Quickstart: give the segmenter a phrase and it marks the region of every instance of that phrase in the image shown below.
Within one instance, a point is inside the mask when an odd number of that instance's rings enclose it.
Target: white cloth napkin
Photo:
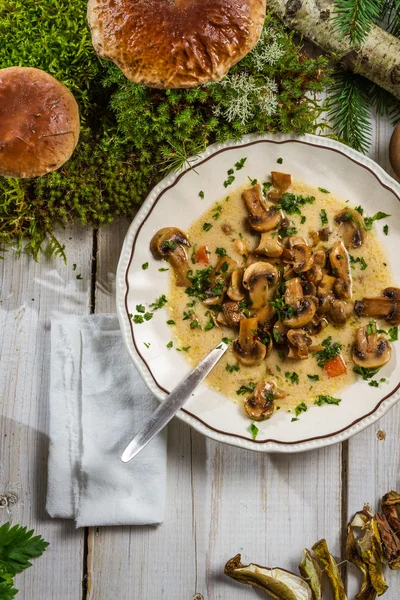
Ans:
[[[164,518],[166,486],[166,433],[159,434],[131,463],[123,464],[119,458],[124,448],[143,423],[159,404],[147,388],[130,360],[122,339],[116,315],[95,315],[88,317],[67,316],[52,318],[51,331],[50,432],[50,443],[48,471],[47,511],[51,517],[75,519],[77,527],[90,526],[160,524]]]

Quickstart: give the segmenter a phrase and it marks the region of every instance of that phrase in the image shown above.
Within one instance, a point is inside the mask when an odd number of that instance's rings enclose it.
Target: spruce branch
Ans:
[[[365,153],[370,146],[372,130],[370,119],[369,83],[360,76],[347,72],[340,72],[335,75],[335,82],[330,88],[330,107],[328,115],[332,122],[332,130],[340,139],[355,149]]]
[[[334,0],[334,16],[333,20],[338,30],[343,38],[348,36],[353,44],[362,44],[369,34],[371,27],[381,14],[382,3],[386,0]]]

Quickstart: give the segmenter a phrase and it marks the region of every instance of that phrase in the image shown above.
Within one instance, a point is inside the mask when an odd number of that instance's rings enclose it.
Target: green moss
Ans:
[[[0,178],[0,247],[16,243],[37,257],[39,250],[47,246],[49,251],[63,256],[63,248],[57,244],[53,234],[54,223],[79,222],[97,227],[109,223],[119,215],[132,215],[162,174],[185,163],[188,156],[196,154],[212,142],[239,138],[250,132],[278,131],[303,133],[316,130],[316,118],[322,113],[312,96],[322,90],[327,80],[327,61],[323,58],[312,59],[306,56],[276,19],[267,17],[263,35],[255,50],[233,68],[222,82],[188,90],[155,90],[129,82],[114,65],[98,59],[92,48],[86,20],[86,0],[6,0],[0,9],[0,67],[15,65],[39,67],[51,73],[70,87],[80,105],[83,121],[80,142],[72,158],[59,171],[29,182]]]

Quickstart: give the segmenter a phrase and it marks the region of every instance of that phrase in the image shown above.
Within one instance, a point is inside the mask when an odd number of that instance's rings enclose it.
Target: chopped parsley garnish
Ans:
[[[164,242],[163,246],[168,249],[172,250],[172,251],[176,249],[178,245],[174,242],[170,240],[166,240],[168,241]]]
[[[372,387],[379,387],[379,382],[375,380],[370,380],[372,381],[369,381],[368,385]]]
[[[356,258],[351,255],[349,255],[350,261],[351,264],[355,264],[359,263],[360,265],[361,270],[365,270],[368,266],[368,265],[363,257],[358,257]]]
[[[171,341],[167,343],[166,346],[169,350],[170,349],[173,347],[173,341]]]
[[[281,372],[281,367],[278,365],[276,365],[276,368],[278,372]]]
[[[203,225],[202,229],[207,232],[212,228],[212,224],[210,223],[205,222]]]
[[[295,409],[295,414],[297,418],[302,412],[306,412],[308,409],[308,405],[304,402],[302,402],[296,406]]]
[[[239,161],[235,163],[235,166],[236,170],[241,170],[244,166],[245,163],[247,159],[247,157],[245,157],[239,160]]]
[[[215,251],[215,252],[218,256],[222,257],[227,255],[227,252],[225,248],[223,248],[217,247]]]
[[[326,189],[321,187],[320,187],[318,187],[318,190],[323,193],[329,194],[331,192]]]
[[[299,377],[297,373],[295,372],[290,373],[288,370],[285,374],[286,379],[293,385],[295,384],[298,385],[299,383]]]
[[[291,422],[295,422],[299,421],[299,419],[294,417],[291,419]]]
[[[282,159],[281,157],[277,159],[277,163],[280,164],[284,163],[283,162],[283,157]]]
[[[289,215],[297,214],[301,215],[300,207],[306,204],[313,204],[315,200],[315,196],[305,196],[297,195],[293,193],[286,193],[281,196],[279,203],[275,206],[285,211]]]
[[[323,368],[327,362],[331,359],[336,358],[340,353],[342,347],[341,343],[337,342],[332,343],[332,337],[330,336],[323,341],[322,342],[323,347],[324,345],[324,349],[317,352],[313,355],[316,357],[318,366]]]
[[[73,269],[73,271],[75,271],[77,267],[77,264],[74,263],[72,267]]]
[[[259,430],[257,426],[256,426],[254,422],[252,422],[249,428],[253,439],[254,440],[256,439],[259,432]]]
[[[365,225],[365,229],[367,230],[371,230],[373,226],[373,222],[379,220],[390,217],[392,215],[382,212],[383,211],[378,211],[374,216],[370,217],[365,217],[364,219]]]
[[[190,324],[190,329],[194,329],[199,328],[197,329],[202,329],[200,322],[196,319],[194,319]]]
[[[373,321],[370,321],[367,327],[367,335],[371,335],[375,333],[376,333],[376,322],[372,320]]]
[[[234,371],[238,371],[240,370],[240,366],[237,364],[231,364],[227,363],[225,368],[229,373],[233,373]]]
[[[390,328],[388,332],[389,336],[389,340],[390,342],[397,341],[398,339],[398,326],[396,326],[391,328]]]
[[[76,275],[76,279],[78,280],[82,280],[83,279],[81,274],[77,274],[79,275]]]
[[[146,311],[145,306],[141,304],[137,304],[139,305],[136,305],[136,311],[140,313],[145,313]]]
[[[171,319],[167,321],[167,324],[170,325],[174,325],[176,324],[174,320]]]
[[[191,347],[192,346],[186,346],[188,347],[177,348],[175,349],[179,352],[184,351],[184,352],[188,352]]]
[[[134,323],[139,324],[144,322],[144,319],[142,315],[136,314],[133,318]]]
[[[153,316],[153,313],[149,312],[146,312],[144,315],[144,319],[147,321],[151,320]]]
[[[251,186],[253,186],[257,184],[258,182],[258,180],[256,179],[252,179],[252,178],[248,176],[248,178],[250,182]]]
[[[341,401],[341,399],[332,397],[333,396],[327,395],[319,395],[317,399],[314,403],[315,404],[319,406],[321,406],[325,404],[335,405],[339,405]]]
[[[170,270],[167,268],[159,268],[158,271],[161,272],[165,272]]]
[[[183,313],[183,320],[187,320],[194,314],[194,310],[193,309],[189,309],[191,310],[185,311]]]
[[[212,266],[196,271],[195,273],[191,270],[187,271],[187,276],[192,285],[184,290],[190,296],[194,296],[202,300],[204,300],[206,297],[205,291],[210,288],[211,284],[211,274],[213,270]]]
[[[143,342],[146,348],[149,348],[150,347],[150,343]]]
[[[328,219],[327,214],[325,209],[321,209],[320,214],[321,224],[323,225],[327,225],[328,223]]]
[[[353,371],[356,373],[361,375],[364,380],[366,380],[370,379],[375,376],[378,372],[380,368],[381,367],[374,368],[370,368],[362,367],[358,365],[357,365],[353,367]]]
[[[319,375],[309,375],[308,373],[307,377],[312,381],[318,381],[320,380]]]
[[[204,191],[200,191],[199,193],[199,197],[202,199],[204,199],[205,196]]]
[[[306,221],[306,216],[302,215],[300,221],[301,224],[304,224]]]
[[[225,188],[232,184],[234,182],[235,178],[234,174],[233,176],[234,171],[233,169],[229,169],[227,172],[228,177],[227,178],[223,183],[223,184]]]
[[[222,343],[223,342],[227,344],[231,343],[232,341],[232,339],[227,337],[223,337],[222,339]]]
[[[149,264],[150,263],[146,262],[142,264],[142,268],[143,270],[147,270],[149,266]]]
[[[166,296],[163,293],[157,300],[151,304],[150,305],[151,308],[153,308],[153,310],[157,310],[162,308],[168,301]]]
[[[297,228],[293,226],[286,228],[282,228],[278,230],[278,235],[284,238],[285,237],[289,237],[297,234]]]
[[[253,382],[249,382],[248,385],[242,385],[236,392],[237,395],[243,395],[247,393],[252,393],[254,390],[256,386],[257,385]]]
[[[364,210],[361,206],[357,206],[356,208],[355,206],[355,210],[361,215],[363,215],[364,211]]]
[[[218,220],[220,217],[222,210],[223,206],[218,203],[217,203],[212,211],[212,217],[214,220]]]
[[[208,331],[214,328],[215,326],[215,322],[211,314],[210,313],[209,320],[204,327],[204,330],[207,331]]]
[[[265,197],[272,186],[272,183],[270,182],[263,182],[262,187],[262,192]]]
[[[384,225],[383,230],[384,234],[387,235],[389,234],[389,227],[386,223],[386,225]]]
[[[280,359],[283,360],[286,358],[285,352],[282,350],[278,350],[278,352],[277,352]]]
[[[286,304],[283,296],[279,297],[276,297],[275,300],[270,302],[270,305],[276,310],[278,317],[278,321],[282,321],[287,318],[293,317],[296,311],[294,307]],[[274,335],[278,335],[274,332],[272,332],[277,342],[278,341]]]

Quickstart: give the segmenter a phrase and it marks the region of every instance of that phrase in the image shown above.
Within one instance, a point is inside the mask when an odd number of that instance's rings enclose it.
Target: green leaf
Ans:
[[[319,395],[317,399],[317,400],[313,403],[319,406],[321,406],[325,404],[334,405],[338,405],[341,401],[341,399],[335,398],[329,395]]]
[[[254,440],[256,439],[259,431],[258,427],[256,426],[254,422],[252,422],[249,428],[253,439]]]
[[[11,600],[15,597],[18,592],[18,590],[13,587],[13,584],[10,584],[0,580],[0,599],[3,600]]]
[[[370,217],[366,217],[364,218],[365,228],[367,230],[371,230],[373,225],[373,222],[379,220],[390,217],[392,215],[382,212],[383,211],[378,211],[374,216]]]
[[[11,527],[9,521],[0,527],[0,564],[3,564],[9,574],[13,576],[31,566],[30,559],[41,556],[49,544],[39,535],[33,537],[33,530],[27,531],[27,527],[22,527],[18,525]]]
[[[389,334],[389,340],[390,342],[397,341],[398,339],[398,326],[393,326],[395,327],[390,328],[388,332]]]

